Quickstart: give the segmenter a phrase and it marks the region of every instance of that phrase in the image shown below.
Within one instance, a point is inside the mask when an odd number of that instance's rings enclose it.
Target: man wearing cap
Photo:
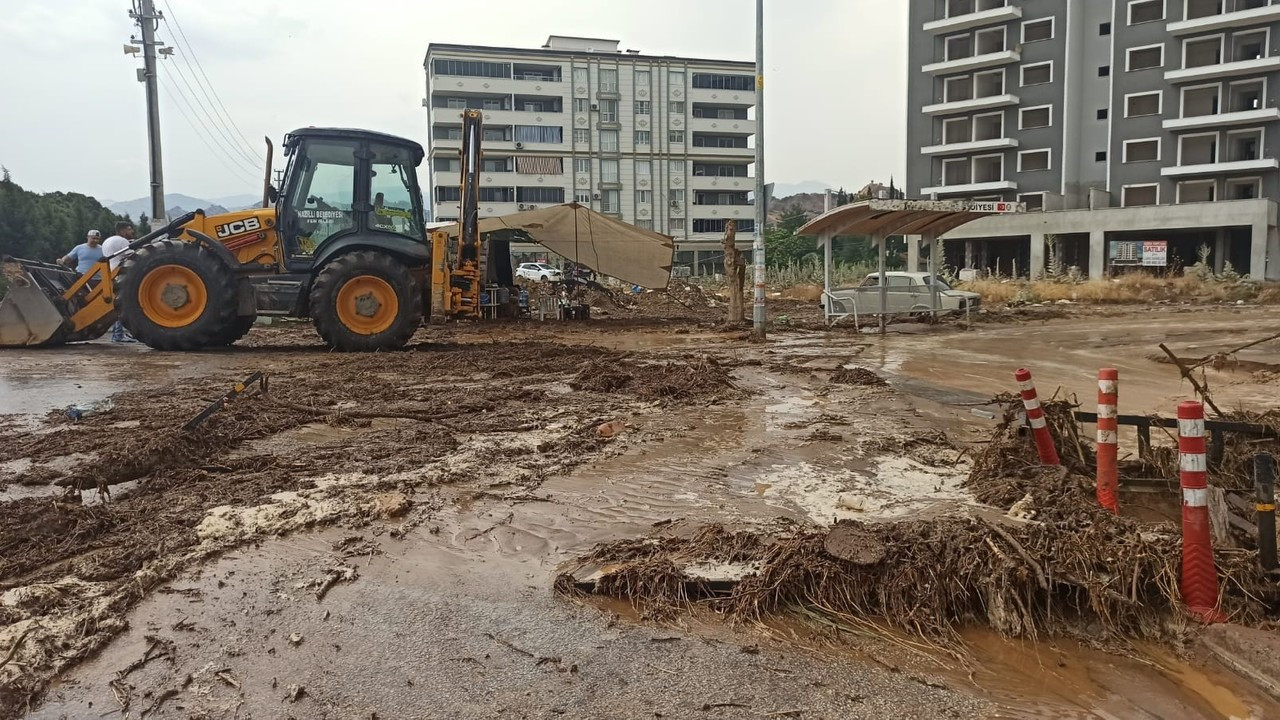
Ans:
[[[95,229],[88,231],[85,242],[76,246],[64,257],[57,260],[59,264],[69,267],[74,267],[77,273],[82,275],[86,273],[99,261],[103,258],[103,251],[101,243],[101,233]]]
[[[120,221],[115,224],[115,234],[104,241],[102,249],[110,263],[110,268],[114,271],[118,266],[128,255],[128,248],[135,236],[134,224],[127,221]],[[112,342],[121,343],[133,343],[137,342],[127,331],[118,319],[112,327]]]

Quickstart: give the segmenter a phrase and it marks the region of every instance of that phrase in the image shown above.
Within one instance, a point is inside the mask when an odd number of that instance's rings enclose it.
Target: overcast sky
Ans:
[[[176,58],[161,76],[165,190],[209,198],[259,191],[262,136],[278,141],[290,129],[311,124],[367,127],[426,141],[424,54],[430,42],[537,47],[551,34],[614,38],[645,53],[746,60],[754,58],[754,2],[748,0],[365,0],[155,0],[169,18],[157,34],[194,66],[197,59],[236,127],[194,131],[182,114],[200,117],[196,108],[213,105],[202,97],[199,72]],[[143,197],[148,191],[144,94],[134,74],[141,61],[124,55],[122,47],[137,30],[127,16],[128,0],[12,0],[0,14],[0,160],[19,184],[36,191],[76,191],[115,201]],[[820,181],[854,188],[868,181],[903,177],[904,149],[906,3],[901,0],[766,0],[767,176],[776,183]],[[194,59],[174,27],[175,20],[185,34]]]

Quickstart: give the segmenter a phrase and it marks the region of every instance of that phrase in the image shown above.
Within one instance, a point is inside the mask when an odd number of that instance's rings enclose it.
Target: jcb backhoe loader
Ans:
[[[415,141],[371,131],[309,127],[287,134],[283,148],[289,159],[280,189],[270,187],[270,142],[262,207],[214,216],[195,211],[131,243],[128,256],[113,272],[105,259],[81,278],[56,266],[5,257],[2,268],[10,289],[0,308],[0,345],[50,344],[99,337],[118,315],[135,338],[158,350],[190,350],[229,345],[245,335],[258,315],[310,316],[323,340],[340,351],[393,349],[405,345],[421,323],[425,303],[436,302],[435,312],[446,317],[478,317],[481,286],[480,241],[476,228],[481,112],[463,112],[461,238],[452,249],[445,231],[426,235],[417,170],[425,152]]]

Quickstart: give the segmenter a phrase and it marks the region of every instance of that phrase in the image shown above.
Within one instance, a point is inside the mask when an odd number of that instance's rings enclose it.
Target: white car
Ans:
[[[522,263],[517,268],[515,272],[516,278],[537,282],[563,282],[563,275],[561,270],[553,266],[543,263]]]
[[[947,313],[977,309],[981,303],[981,297],[977,293],[953,289],[943,280],[923,272],[886,272],[887,298],[887,309],[889,314],[909,314],[926,317],[932,310],[932,286],[937,288],[939,313]],[[856,310],[859,314],[875,315],[880,312],[881,296],[878,272],[867,276],[858,288],[833,291],[833,311],[850,314]]]

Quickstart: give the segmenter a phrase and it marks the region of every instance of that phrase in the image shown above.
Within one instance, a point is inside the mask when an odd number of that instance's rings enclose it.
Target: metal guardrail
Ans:
[[[1209,433],[1208,460],[1211,467],[1220,464],[1225,452],[1225,437],[1228,433],[1264,438],[1276,438],[1280,437],[1276,430],[1268,426],[1259,424],[1205,419],[1205,429]],[[1117,415],[1117,425],[1137,427],[1139,458],[1145,460],[1149,457],[1151,446],[1151,427],[1177,429],[1178,419],[1155,416],[1127,415]],[[1077,422],[1097,424],[1097,412],[1075,411],[1074,415]]]

